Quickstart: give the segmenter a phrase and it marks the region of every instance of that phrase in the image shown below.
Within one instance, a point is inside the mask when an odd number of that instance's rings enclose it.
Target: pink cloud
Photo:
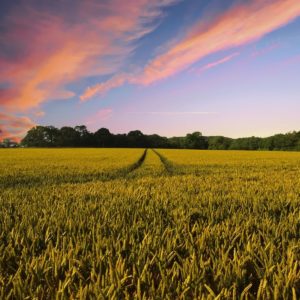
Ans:
[[[128,75],[124,74],[120,74],[122,75],[117,75],[105,82],[97,84],[91,87],[88,87],[85,91],[80,97],[80,98],[82,102],[86,101],[92,97],[96,95],[102,95],[114,88],[116,88],[123,85],[127,80],[128,82]]]
[[[85,123],[89,126],[90,126],[96,129],[97,127],[101,126],[102,123],[110,118],[113,112],[114,111],[110,108],[105,108],[98,111],[94,114],[88,117]]]
[[[253,51],[251,55],[252,57],[256,57],[264,55],[270,52],[275,49],[276,49],[280,47],[280,43],[273,43],[268,46],[261,49],[256,49]]]
[[[37,117],[41,117],[45,116],[45,112],[43,111],[38,111],[33,114]]]
[[[237,52],[234,53],[225,57],[221,59],[207,64],[199,69],[194,70],[192,71],[196,73],[200,73],[207,70],[214,68],[231,60],[235,57],[241,54]]]
[[[162,15],[162,7],[172,4],[175,0],[160,1],[156,0],[150,2],[145,0],[77,1],[72,1],[72,7],[65,9],[63,1],[58,4],[63,7],[53,8],[57,6],[38,7],[39,1],[28,0],[16,6],[1,22],[5,30],[0,35],[0,45],[9,45],[12,55],[0,54],[0,82],[6,82],[10,87],[0,92],[0,105],[8,111],[25,111],[38,106],[49,99],[66,99],[74,96],[73,92],[65,89],[66,84],[84,77],[108,74],[118,71],[135,47],[133,41],[154,29],[154,25],[148,25],[155,19]]]
[[[23,116],[22,117],[18,117],[2,113],[0,113],[0,141],[4,139],[8,138],[14,141],[19,142],[29,129],[30,129],[35,126],[35,123],[27,117]]]
[[[189,31],[185,38],[173,45],[168,51],[152,60],[145,68],[143,74],[136,79],[137,83],[147,85],[153,82],[164,79],[184,70],[194,63],[208,55],[220,51],[244,45],[259,39],[268,33],[290,22],[300,15],[300,2],[297,0],[276,0],[272,1],[264,0],[255,0],[231,8],[224,14],[220,16],[209,25],[205,25],[201,21],[193,26]]]
[[[285,65],[296,65],[300,63],[300,54],[298,55],[297,55],[285,60],[283,63]]]
[[[85,101],[97,94],[102,94],[113,88],[120,86],[127,82],[134,84],[148,85],[152,83],[172,76],[186,69],[196,62],[211,54],[228,49],[238,47],[256,41],[272,31],[285,25],[292,21],[300,15],[300,1],[296,0],[276,0],[272,1],[264,0],[253,0],[243,4],[232,6],[228,11],[212,20],[210,24],[205,24],[201,21],[195,24],[187,33],[185,37],[178,41],[173,43],[163,54],[159,55],[147,64],[142,72],[135,74],[122,75],[122,77],[116,76],[106,82],[100,83],[87,89],[81,97],[81,101]],[[228,61],[237,55],[235,54],[203,67],[206,70]]]
[[[105,120],[109,118],[112,114],[113,110],[109,108],[104,109],[100,110],[96,113],[96,114],[95,118],[99,120]]]
[[[143,114],[148,115],[146,114],[153,115],[172,116],[192,115],[215,115],[219,114],[217,112],[201,111],[163,111],[152,111],[148,112],[131,112],[131,114]]]

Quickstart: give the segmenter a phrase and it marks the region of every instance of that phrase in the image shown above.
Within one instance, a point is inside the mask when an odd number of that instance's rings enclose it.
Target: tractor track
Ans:
[[[171,162],[165,157],[156,150],[155,149],[151,149],[159,158],[165,169],[168,174],[173,175],[175,173],[175,169],[173,163]]]
[[[126,168],[124,170],[126,174],[123,175],[125,175],[130,173],[141,167],[144,162],[146,158],[148,149],[146,148],[143,153],[141,157],[138,160],[138,161]]]
[[[75,175],[74,177],[68,178],[53,178],[52,180],[46,181],[40,178],[31,177],[23,178],[19,180],[15,180],[11,182],[5,183],[0,182],[0,188],[9,188],[26,187],[30,188],[36,186],[54,185],[71,184],[82,184],[86,183],[99,181],[104,182],[125,178],[138,169],[142,166],[146,158],[148,149],[145,149],[139,159],[135,162],[129,166],[114,170],[110,172],[105,172],[97,174],[90,174],[84,178],[79,175]]]

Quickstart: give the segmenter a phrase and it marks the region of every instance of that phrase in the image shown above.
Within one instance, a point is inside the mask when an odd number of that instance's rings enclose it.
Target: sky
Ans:
[[[73,126],[85,124],[92,133],[103,126],[114,133],[124,133],[137,129],[146,134],[156,133],[165,136],[182,136],[190,132],[199,131],[206,135],[222,135],[230,137],[268,136],[300,129],[300,0],[295,0],[77,0],[0,0],[0,139],[9,138],[18,141],[35,125]]]

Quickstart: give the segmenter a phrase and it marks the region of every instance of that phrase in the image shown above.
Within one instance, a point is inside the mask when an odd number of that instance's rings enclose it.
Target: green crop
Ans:
[[[291,299],[295,300],[300,298],[300,153],[223,151],[115,149],[2,149],[0,153],[0,299]]]

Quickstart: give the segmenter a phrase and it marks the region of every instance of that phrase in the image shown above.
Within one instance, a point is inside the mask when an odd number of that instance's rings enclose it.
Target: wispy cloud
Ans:
[[[102,122],[109,119],[111,116],[113,112],[114,111],[110,108],[103,108],[105,109],[101,109],[92,115],[87,118],[86,123],[87,125],[91,126],[95,125],[99,125]]]
[[[73,97],[74,93],[66,88],[67,84],[84,77],[108,74],[119,71],[135,47],[135,40],[150,32],[155,28],[153,21],[162,16],[162,8],[175,2],[175,0],[153,1],[140,0],[82,1],[77,0],[60,2],[55,5],[41,5],[39,0],[29,0],[17,5],[13,5],[13,9],[0,22],[1,27],[0,46],[0,82],[6,82],[8,87],[0,92],[0,106],[11,111],[24,111],[38,106],[49,99],[64,99]]]
[[[34,113],[34,116],[39,117],[39,118],[45,116],[45,112],[43,111],[38,111]]]
[[[202,73],[202,72],[218,66],[230,61],[231,60],[235,57],[241,54],[238,52],[236,52],[223,58],[219,60],[209,63],[202,67],[195,69],[192,70],[192,72],[197,73]]]
[[[285,60],[283,63],[285,65],[296,65],[300,64],[300,54],[297,55]]]
[[[88,87],[85,91],[80,97],[80,98],[82,102],[86,101],[92,97],[96,95],[102,95],[114,88],[121,86],[126,82],[127,82],[129,78],[127,74],[121,74],[113,77],[107,81],[102,83],[97,84],[91,87]]]
[[[59,1],[54,4],[42,3],[38,0],[27,0],[17,4],[11,3],[11,8],[0,21],[1,32],[0,39],[0,110],[10,113],[24,113],[40,107],[41,104],[49,100],[66,99],[76,96],[67,88],[68,84],[86,77],[111,74],[120,70],[131,55],[136,46],[135,41],[155,29],[155,21],[163,16],[162,8],[175,2],[178,0],[154,0],[150,2],[146,0],[116,0],[104,1],[92,0],[88,1],[74,0]],[[10,126],[2,125],[2,136],[11,134],[19,134],[19,131],[15,130]],[[90,90],[82,97],[82,101],[96,93]],[[97,92],[101,92],[101,87],[96,87]],[[41,117],[43,113],[38,113],[36,117]],[[112,88],[117,85],[111,84],[108,88]]]
[[[84,102],[97,95],[102,96],[104,95],[112,89],[122,86],[126,83],[139,84],[139,76],[136,74],[130,74],[122,73],[112,77],[108,80],[87,88],[84,92],[80,97],[81,102]],[[217,66],[225,63],[231,60],[235,57],[241,53],[236,52],[219,60],[208,64],[198,69],[191,70],[191,72],[198,73],[202,72]]]
[[[290,22],[300,15],[300,2],[297,0],[276,0],[272,1],[264,0],[255,0],[253,1],[248,1],[247,4],[239,5],[234,6],[216,19],[209,25],[204,26],[201,21],[193,26],[185,38],[175,44],[165,53],[157,57],[153,60],[145,67],[143,75],[138,78],[137,82],[146,85],[173,75],[185,69],[194,63],[208,55],[219,51],[244,45],[259,39],[268,33]]]
[[[270,52],[275,49],[279,48],[280,47],[280,43],[276,42],[277,43],[273,43],[263,48],[259,49],[256,48],[252,53],[251,56],[255,58],[256,57],[264,55]]]
[[[14,141],[19,142],[26,132],[31,128],[35,126],[35,124],[32,120],[27,117],[23,116],[21,117],[17,117],[12,115],[6,114],[0,112],[0,141],[4,139],[8,138]]]
[[[182,111],[178,112],[174,111],[152,111],[148,112],[130,112],[130,114],[141,114],[158,115],[174,116],[187,115],[215,115],[219,113],[215,112],[197,111]]]
[[[122,78],[114,77],[106,82],[100,83],[93,87],[89,87],[80,98],[85,101],[97,94],[101,94],[108,91],[112,88],[118,87],[127,82],[134,84],[147,85],[174,75],[186,69],[198,61],[211,54],[248,44],[261,38],[267,34],[287,24],[300,15],[300,1],[296,0],[252,0],[242,4],[234,4],[228,11],[217,16],[207,24],[203,23],[201,20],[189,29],[185,37],[169,46],[169,49],[156,57],[146,65],[142,72],[126,75],[122,75]],[[234,54],[221,60],[208,65],[204,67],[206,70],[228,61],[238,54]]]

